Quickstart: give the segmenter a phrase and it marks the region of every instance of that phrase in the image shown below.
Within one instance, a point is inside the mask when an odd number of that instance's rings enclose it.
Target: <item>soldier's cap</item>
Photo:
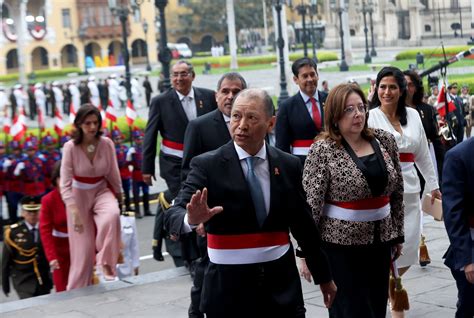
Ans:
[[[453,83],[448,86],[448,88],[449,90],[453,88],[457,88],[458,87],[458,83],[456,82]]]
[[[59,82],[57,81],[53,81],[52,84],[52,86],[59,86]]]
[[[88,79],[88,81],[95,81],[96,80],[95,76],[90,76]]]
[[[33,142],[31,141],[26,141],[23,146],[23,149],[26,150],[34,150],[36,148]]]
[[[31,196],[24,196],[20,201],[21,207],[23,211],[32,212],[37,212],[40,210],[41,206],[40,198],[39,197]]]
[[[37,88],[42,88],[43,86],[43,84],[39,82],[35,84],[34,87]]]

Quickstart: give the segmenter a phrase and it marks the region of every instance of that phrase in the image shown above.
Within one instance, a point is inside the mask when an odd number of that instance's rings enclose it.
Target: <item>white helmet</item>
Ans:
[[[43,84],[39,82],[34,85],[34,86],[36,89],[44,87],[43,86]]]
[[[114,73],[110,75],[109,76],[110,79],[115,79],[117,77],[115,73]]]
[[[95,76],[90,76],[88,79],[88,81],[92,82],[90,81],[95,81],[96,80]]]
[[[16,84],[14,87],[14,89],[21,89],[22,88],[22,84]]]
[[[78,84],[76,83],[78,82],[74,79],[71,79],[69,82],[69,84],[74,85]]]
[[[53,81],[52,84],[52,86],[59,86],[59,82],[57,81]]]

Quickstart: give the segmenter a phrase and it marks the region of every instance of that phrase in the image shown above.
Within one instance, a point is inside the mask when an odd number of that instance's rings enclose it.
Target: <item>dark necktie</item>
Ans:
[[[262,227],[265,220],[267,216],[262,188],[260,183],[255,173],[254,168],[255,164],[258,159],[257,157],[247,157],[245,159],[248,167],[247,176],[247,180],[254,205],[256,213],[257,220],[260,227]]]
[[[314,97],[310,97],[310,99],[312,106],[312,110],[313,120],[317,129],[320,130],[321,130],[322,125],[321,122],[321,117],[317,104],[316,100]]]
[[[33,236],[35,244],[37,241],[37,230],[36,228],[32,228],[31,231],[32,234]]]

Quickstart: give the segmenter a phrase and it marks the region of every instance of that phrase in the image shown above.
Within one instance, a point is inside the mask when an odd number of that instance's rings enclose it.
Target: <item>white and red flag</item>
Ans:
[[[108,105],[108,106],[106,110],[106,118],[115,123],[117,120],[117,114],[116,110],[113,105],[111,100],[109,98]]]
[[[62,132],[65,126],[63,119],[63,115],[60,109],[61,108],[55,107],[54,122],[54,128],[59,137],[60,136],[62,135]]]
[[[133,124],[137,117],[137,114],[132,103],[130,99],[127,100],[126,115],[126,119],[129,126],[133,125]]]
[[[5,108],[3,124],[3,131],[6,132],[4,133],[9,135],[12,124],[11,119],[6,108]]]
[[[453,101],[450,96],[450,94],[445,92],[445,87],[447,86],[442,84],[441,88],[439,91],[439,93],[436,106],[438,112],[441,117],[445,117],[446,115],[446,101],[448,104],[448,113],[453,111],[457,109]]]

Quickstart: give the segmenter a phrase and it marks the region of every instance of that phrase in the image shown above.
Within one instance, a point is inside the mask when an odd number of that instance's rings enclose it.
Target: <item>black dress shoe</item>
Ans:
[[[135,215],[136,219],[142,219],[143,217],[141,214],[137,213]]]
[[[153,251],[153,258],[158,261],[164,261],[164,258],[162,254],[158,249],[154,248]]]
[[[144,215],[147,216],[155,216],[155,214],[149,211],[145,211]]]

